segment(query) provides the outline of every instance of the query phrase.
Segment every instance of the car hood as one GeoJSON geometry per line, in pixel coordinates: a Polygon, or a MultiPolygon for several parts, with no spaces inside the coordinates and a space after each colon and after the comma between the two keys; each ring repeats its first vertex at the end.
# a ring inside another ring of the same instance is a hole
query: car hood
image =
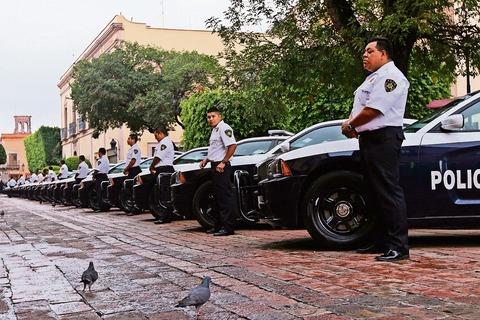
{"type": "MultiPolygon", "coordinates": [[[[254,165],[266,159],[270,154],[266,152],[265,154],[261,154],[245,156],[241,156],[233,157],[230,162],[232,166],[254,165]]],[[[178,165],[174,165],[175,171],[187,172],[199,169],[199,162],[195,163],[186,164],[178,165]]],[[[209,162],[205,167],[205,169],[211,168],[211,164],[209,162]]]]}
{"type": "MultiPolygon", "coordinates": [[[[354,152],[359,150],[358,139],[349,139],[347,140],[340,140],[336,141],[326,142],[319,144],[309,146],[290,151],[280,155],[277,158],[287,161],[289,160],[307,157],[314,155],[317,155],[331,153],[344,153],[344,155],[352,155],[354,152]]],[[[402,147],[415,145],[419,145],[419,136],[414,133],[405,133],[405,139],[403,143],[402,142],[402,147]]]]}

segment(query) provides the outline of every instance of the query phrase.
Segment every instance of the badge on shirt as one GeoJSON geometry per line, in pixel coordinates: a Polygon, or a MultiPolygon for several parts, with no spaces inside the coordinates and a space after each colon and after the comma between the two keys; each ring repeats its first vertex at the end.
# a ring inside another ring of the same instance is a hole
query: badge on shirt
{"type": "Polygon", "coordinates": [[[101,165],[101,161],[98,161],[97,164],[98,166],[101,165]]]}
{"type": "Polygon", "coordinates": [[[395,81],[391,79],[386,79],[384,85],[386,92],[391,92],[396,89],[397,85],[395,81]]]}
{"type": "Polygon", "coordinates": [[[228,129],[226,131],[225,129],[225,133],[228,137],[232,137],[232,130],[228,129]]]}
{"type": "Polygon", "coordinates": [[[137,148],[136,150],[135,148],[134,153],[137,154],[138,152],[137,148]]]}
{"type": "Polygon", "coordinates": [[[162,144],[160,148],[161,150],[162,151],[166,149],[168,147],[166,145],[162,144]]]}

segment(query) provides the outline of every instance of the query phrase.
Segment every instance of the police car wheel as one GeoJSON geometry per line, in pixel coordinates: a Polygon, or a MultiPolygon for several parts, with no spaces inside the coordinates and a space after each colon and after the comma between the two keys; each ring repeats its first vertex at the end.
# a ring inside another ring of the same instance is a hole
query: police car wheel
{"type": "Polygon", "coordinates": [[[132,211],[134,208],[134,202],[132,198],[128,195],[126,191],[122,188],[119,192],[119,202],[122,210],[127,213],[132,212],[132,211]]]}
{"type": "Polygon", "coordinates": [[[211,181],[207,181],[200,185],[200,186],[196,191],[193,198],[193,213],[195,217],[202,227],[209,229],[213,228],[215,225],[215,218],[213,215],[213,211],[215,199],[213,193],[213,185],[211,181]]]}
{"type": "Polygon", "coordinates": [[[336,248],[348,248],[357,247],[368,240],[372,235],[375,229],[375,219],[368,214],[365,199],[364,186],[362,176],[356,173],[347,171],[337,171],[322,176],[318,178],[312,183],[305,196],[303,203],[304,216],[306,228],[312,237],[322,244],[336,248]]]}

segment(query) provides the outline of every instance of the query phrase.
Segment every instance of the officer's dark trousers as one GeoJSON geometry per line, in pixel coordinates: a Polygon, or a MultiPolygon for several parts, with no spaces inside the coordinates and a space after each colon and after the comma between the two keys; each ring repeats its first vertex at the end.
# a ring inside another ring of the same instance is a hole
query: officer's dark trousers
{"type": "Polygon", "coordinates": [[[107,174],[101,174],[99,173],[95,175],[95,182],[96,192],[98,197],[98,201],[100,205],[102,202],[102,194],[101,183],[108,180],[108,178],[107,174]]]}
{"type": "Polygon", "coordinates": [[[142,170],[141,170],[140,166],[138,166],[130,168],[128,175],[126,179],[133,179],[140,173],[141,173],[142,170]]]}
{"type": "Polygon", "coordinates": [[[215,211],[217,215],[216,220],[216,224],[215,229],[223,228],[228,231],[234,231],[233,202],[233,191],[230,185],[230,178],[232,174],[232,169],[230,163],[226,164],[222,173],[218,172],[216,169],[217,165],[221,162],[211,162],[212,174],[213,178],[212,178],[214,193],[216,204],[217,207],[215,211]]]}
{"type": "Polygon", "coordinates": [[[359,142],[363,168],[368,188],[367,200],[369,209],[376,213],[379,220],[380,233],[379,244],[387,249],[397,250],[403,253],[408,253],[409,249],[408,244],[408,228],[405,199],[403,190],[399,183],[399,165],[401,145],[404,138],[402,127],[386,127],[379,129],[360,133],[359,142]]]}

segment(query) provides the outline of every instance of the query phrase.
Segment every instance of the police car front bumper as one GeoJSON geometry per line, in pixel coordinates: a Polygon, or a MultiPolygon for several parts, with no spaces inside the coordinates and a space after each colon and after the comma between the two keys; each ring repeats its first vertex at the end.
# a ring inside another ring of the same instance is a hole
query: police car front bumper
{"type": "Polygon", "coordinates": [[[299,175],[295,176],[287,176],[263,180],[259,183],[260,197],[263,197],[261,206],[264,217],[261,219],[266,222],[280,225],[286,227],[293,228],[297,227],[302,223],[299,215],[299,206],[302,194],[301,195],[302,186],[307,176],[303,175],[299,175]]]}

